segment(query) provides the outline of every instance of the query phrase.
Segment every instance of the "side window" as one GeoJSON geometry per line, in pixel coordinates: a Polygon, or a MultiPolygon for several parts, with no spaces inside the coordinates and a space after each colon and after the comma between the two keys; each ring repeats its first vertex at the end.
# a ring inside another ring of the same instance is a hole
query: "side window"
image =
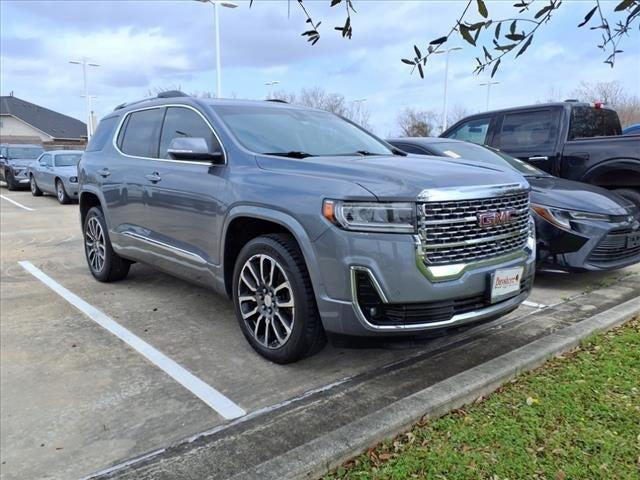
{"type": "Polygon", "coordinates": [[[487,116],[486,118],[482,118],[471,120],[462,124],[448,135],[447,138],[451,138],[471,142],[478,144],[485,144],[491,118],[487,116]]]}
{"type": "Polygon", "coordinates": [[[90,152],[102,150],[111,137],[116,124],[119,118],[117,115],[112,117],[104,118],[99,123],[95,133],[87,146],[86,151],[90,152]]]}
{"type": "Polygon", "coordinates": [[[199,114],[190,109],[178,107],[168,107],[161,134],[159,158],[168,158],[167,151],[171,142],[174,138],[181,137],[204,138],[211,150],[216,151],[222,150],[216,138],[211,129],[199,114]]]}
{"type": "Polygon", "coordinates": [[[45,155],[44,154],[41,160],[41,161],[45,166],[49,167],[53,166],[52,160],[52,156],[48,154],[45,155]]]}
{"type": "Polygon", "coordinates": [[[164,108],[155,108],[131,113],[129,116],[121,145],[122,152],[129,155],[142,157],[157,158],[159,136],[164,112],[164,108]]]}
{"type": "Polygon", "coordinates": [[[507,150],[540,149],[550,149],[556,144],[557,126],[554,117],[554,113],[550,110],[541,110],[519,113],[505,114],[500,131],[496,136],[495,143],[495,147],[507,150]]]}

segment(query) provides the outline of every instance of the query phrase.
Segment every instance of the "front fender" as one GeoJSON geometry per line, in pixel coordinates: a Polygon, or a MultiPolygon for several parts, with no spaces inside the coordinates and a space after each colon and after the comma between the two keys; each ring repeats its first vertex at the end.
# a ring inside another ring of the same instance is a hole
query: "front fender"
{"type": "Polygon", "coordinates": [[[225,245],[228,228],[233,220],[240,217],[250,217],[262,220],[270,221],[278,224],[285,228],[293,235],[301,249],[312,283],[316,297],[317,298],[323,295],[325,290],[323,285],[316,254],[313,245],[313,241],[309,236],[301,223],[292,216],[284,212],[280,211],[252,205],[240,205],[231,208],[226,216],[223,228],[219,256],[221,260],[222,272],[225,268],[224,263],[224,257],[225,245]]]}
{"type": "Polygon", "coordinates": [[[640,161],[635,159],[626,159],[617,159],[607,160],[596,165],[587,170],[582,180],[588,183],[606,187],[624,186],[629,187],[640,187],[640,161]]]}

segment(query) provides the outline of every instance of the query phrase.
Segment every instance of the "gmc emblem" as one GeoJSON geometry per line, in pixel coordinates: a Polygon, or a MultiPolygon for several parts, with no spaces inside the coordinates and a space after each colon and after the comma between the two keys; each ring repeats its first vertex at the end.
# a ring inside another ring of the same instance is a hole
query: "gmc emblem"
{"type": "Polygon", "coordinates": [[[478,221],[478,225],[483,228],[491,227],[509,223],[515,220],[515,217],[518,211],[511,209],[513,210],[507,210],[492,212],[485,212],[477,214],[478,221]]]}

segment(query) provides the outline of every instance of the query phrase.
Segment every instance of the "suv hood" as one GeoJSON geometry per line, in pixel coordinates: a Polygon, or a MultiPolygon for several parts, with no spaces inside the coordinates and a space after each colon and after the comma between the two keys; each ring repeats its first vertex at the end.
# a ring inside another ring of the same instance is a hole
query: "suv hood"
{"type": "Polygon", "coordinates": [[[358,184],[372,193],[380,200],[414,201],[423,189],[519,183],[528,185],[522,176],[510,169],[504,169],[475,162],[457,159],[453,161],[441,157],[417,155],[399,156],[386,155],[382,156],[341,156],[309,157],[302,159],[294,159],[271,156],[256,156],[259,168],[285,173],[309,175],[316,177],[333,178],[358,184]]]}
{"type": "Polygon", "coordinates": [[[531,202],[558,208],[610,215],[625,215],[635,210],[632,202],[618,195],[603,188],[584,183],[577,182],[549,176],[550,177],[528,177],[527,179],[532,187],[531,202]]]}

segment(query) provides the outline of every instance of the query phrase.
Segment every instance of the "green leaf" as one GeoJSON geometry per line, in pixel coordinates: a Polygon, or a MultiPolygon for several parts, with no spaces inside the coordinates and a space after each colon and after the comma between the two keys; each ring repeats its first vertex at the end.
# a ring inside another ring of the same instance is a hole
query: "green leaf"
{"type": "Polygon", "coordinates": [[[535,18],[537,19],[543,16],[548,12],[554,8],[552,5],[547,5],[541,9],[535,14],[535,18]]]}
{"type": "Polygon", "coordinates": [[[422,58],[422,56],[421,52],[417,46],[415,44],[414,46],[414,50],[416,54],[417,58],[422,58]]]}
{"type": "Polygon", "coordinates": [[[520,41],[524,39],[526,37],[522,34],[508,34],[504,36],[506,38],[513,41],[520,41]]]}
{"type": "Polygon", "coordinates": [[[409,59],[404,58],[400,60],[402,61],[402,62],[409,65],[415,65],[415,63],[414,61],[409,59]]]}
{"type": "Polygon", "coordinates": [[[430,44],[431,45],[440,45],[446,42],[448,37],[444,36],[431,41],[430,44]]]}
{"type": "Polygon", "coordinates": [[[332,0],[330,6],[333,7],[339,4],[343,0],[332,0]]]}
{"type": "Polygon", "coordinates": [[[598,7],[596,6],[590,10],[584,18],[584,21],[579,24],[578,27],[581,27],[587,24],[592,17],[596,11],[598,7]]]}
{"type": "Polygon", "coordinates": [[[499,38],[500,34],[501,27],[502,23],[498,23],[495,30],[495,39],[497,40],[499,38]]]}
{"type": "Polygon", "coordinates": [[[622,11],[628,8],[634,4],[636,0],[623,0],[615,7],[614,11],[619,12],[617,11],[622,11]]]}
{"type": "Polygon", "coordinates": [[[488,11],[485,3],[484,0],[477,0],[477,5],[479,14],[483,17],[486,18],[488,17],[488,11]]]}
{"type": "Polygon", "coordinates": [[[464,40],[474,46],[476,45],[475,41],[472,36],[471,36],[468,28],[464,25],[463,24],[459,24],[459,31],[464,40]]]}
{"type": "Polygon", "coordinates": [[[487,50],[485,46],[483,46],[484,53],[485,57],[485,60],[492,60],[492,57],[488,50],[487,50]]]}
{"type": "Polygon", "coordinates": [[[422,79],[424,79],[424,73],[422,65],[419,62],[417,65],[419,73],[422,79]]]}
{"type": "Polygon", "coordinates": [[[498,69],[499,65],[500,65],[501,61],[499,58],[494,65],[494,66],[491,73],[491,78],[493,78],[498,69]]]}
{"type": "Polygon", "coordinates": [[[521,49],[517,53],[515,58],[517,58],[521,55],[527,50],[531,43],[533,39],[533,35],[531,35],[527,40],[521,49]]]}
{"type": "Polygon", "coordinates": [[[510,28],[510,33],[515,33],[517,24],[517,21],[515,20],[511,23],[510,28]]]}

